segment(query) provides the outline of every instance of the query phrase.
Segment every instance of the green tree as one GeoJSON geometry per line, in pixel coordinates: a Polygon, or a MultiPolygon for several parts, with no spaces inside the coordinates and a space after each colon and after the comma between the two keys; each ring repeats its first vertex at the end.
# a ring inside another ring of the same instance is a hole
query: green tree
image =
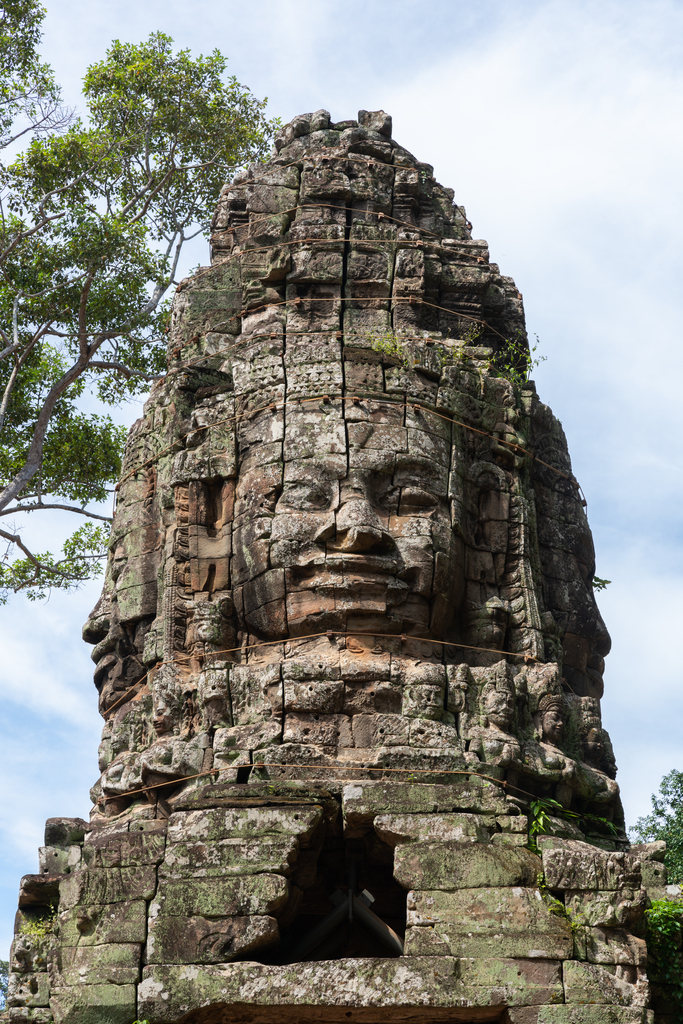
{"type": "Polygon", "coordinates": [[[631,840],[637,842],[648,842],[663,840],[667,843],[667,851],[665,857],[669,883],[683,883],[683,773],[674,769],[662,778],[657,795],[653,794],[651,799],[653,810],[650,815],[639,818],[635,826],[629,830],[631,840]]]}
{"type": "Polygon", "coordinates": [[[6,147],[28,132],[53,131],[67,124],[72,113],[61,105],[59,91],[55,83],[51,69],[40,60],[37,50],[41,37],[41,23],[44,17],[44,8],[34,0],[7,0],[0,7],[0,146],[6,147]]]}
{"type": "Polygon", "coordinates": [[[6,1003],[7,992],[9,973],[9,961],[0,960],[0,1010],[4,1010],[6,1003]]]}
{"type": "MultiPolygon", "coordinates": [[[[88,68],[84,81],[87,119],[64,115],[49,73],[35,55],[42,9],[34,0],[21,0],[32,16],[24,26],[27,71],[40,84],[5,108],[15,117],[33,118],[30,145],[0,173],[0,517],[12,517],[12,525],[0,530],[7,547],[0,563],[0,602],[19,589],[34,599],[54,586],[68,589],[97,573],[109,530],[96,523],[108,519],[88,506],[105,499],[120,470],[123,433],[106,413],[84,412],[78,399],[92,391],[105,406],[144,392],[164,368],[168,299],[185,242],[206,231],[222,185],[240,167],[263,154],[277,122],[265,119],[264,104],[226,73],[226,59],[217,51],[194,59],[186,49],[174,54],[171,38],[158,32],[139,45],[114,42],[103,61],[88,68]],[[72,535],[60,556],[28,550],[20,535],[21,516],[51,509],[69,510],[89,520],[72,535]],[[35,107],[42,82],[53,111],[50,125],[39,120],[42,108],[35,107]]],[[[20,93],[10,79],[9,37],[0,36],[0,74],[6,73],[6,91],[20,93]]]]}

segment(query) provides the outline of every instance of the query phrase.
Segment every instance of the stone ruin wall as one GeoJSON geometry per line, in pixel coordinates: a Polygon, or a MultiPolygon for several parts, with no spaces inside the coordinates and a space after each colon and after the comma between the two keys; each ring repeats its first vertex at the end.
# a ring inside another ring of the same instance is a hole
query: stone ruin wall
{"type": "Polygon", "coordinates": [[[83,632],[91,644],[104,727],[90,821],[49,819],[38,873],[22,879],[8,1003],[10,1021],[63,1024],[327,1020],[400,1020],[499,1021],[516,1024],[670,1024],[665,994],[647,982],[644,913],[650,895],[666,894],[662,844],[627,846],[611,745],[601,721],[602,672],[610,641],[594,600],[594,548],[561,426],[530,382],[495,369],[527,347],[521,295],[472,234],[464,210],[424,165],[391,139],[391,119],[380,110],[337,125],[320,111],[296,119],[281,132],[269,163],[253,166],[224,189],[213,224],[211,263],[178,286],[169,337],[169,372],[154,388],[126,446],[103,594],[83,632]],[[553,833],[529,850],[529,802],[547,796],[578,817],[552,817],[553,833]],[[35,926],[55,909],[55,926],[42,937],[35,926]]]}

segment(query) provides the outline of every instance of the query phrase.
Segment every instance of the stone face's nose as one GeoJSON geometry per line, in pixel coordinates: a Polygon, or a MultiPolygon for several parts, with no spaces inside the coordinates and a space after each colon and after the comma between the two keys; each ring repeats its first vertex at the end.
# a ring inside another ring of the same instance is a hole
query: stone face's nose
{"type": "Polygon", "coordinates": [[[385,548],[393,543],[391,536],[385,530],[381,520],[367,499],[355,497],[345,502],[337,515],[337,545],[340,549],[351,552],[366,552],[380,547],[385,548]]]}

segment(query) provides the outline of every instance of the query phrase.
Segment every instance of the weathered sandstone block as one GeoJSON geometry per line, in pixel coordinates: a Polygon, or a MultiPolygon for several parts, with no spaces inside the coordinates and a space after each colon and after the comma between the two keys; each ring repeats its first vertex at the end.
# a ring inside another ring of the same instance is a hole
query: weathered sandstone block
{"type": "Polygon", "coordinates": [[[394,873],[397,880],[407,888],[454,890],[480,887],[525,886],[535,885],[541,868],[540,858],[527,849],[498,847],[484,843],[451,842],[419,843],[399,846],[396,851],[394,873]]]}
{"type": "Polygon", "coordinates": [[[419,955],[421,940],[419,933],[431,928],[452,955],[470,957],[491,956],[494,952],[503,956],[536,959],[564,959],[572,956],[573,942],[570,924],[566,919],[550,912],[537,889],[517,886],[513,888],[460,889],[454,892],[429,891],[408,893],[408,904],[406,948],[408,954],[419,955]]]}

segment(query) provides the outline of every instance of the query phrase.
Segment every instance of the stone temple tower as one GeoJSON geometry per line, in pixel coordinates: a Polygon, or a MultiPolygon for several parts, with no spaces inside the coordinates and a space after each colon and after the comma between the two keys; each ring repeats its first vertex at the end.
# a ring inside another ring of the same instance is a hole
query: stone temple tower
{"type": "Polygon", "coordinates": [[[91,820],[50,818],[38,873],[22,879],[9,997],[10,1021],[65,1024],[332,1022],[506,1022],[510,1024],[652,1024],[650,1004],[643,917],[649,894],[665,884],[661,844],[627,847],[611,743],[601,724],[602,673],[610,642],[593,595],[594,553],[580,488],[573,476],[562,428],[524,373],[527,345],[521,295],[472,234],[464,210],[423,164],[391,139],[391,118],[379,110],[337,124],[320,111],[298,117],[280,133],[269,162],[253,166],[224,189],[213,223],[212,261],[178,286],[169,337],[168,374],[157,383],[127,442],[103,593],[86,626],[104,724],[91,820]],[[545,798],[546,835],[536,836],[531,812],[545,798]]]}

